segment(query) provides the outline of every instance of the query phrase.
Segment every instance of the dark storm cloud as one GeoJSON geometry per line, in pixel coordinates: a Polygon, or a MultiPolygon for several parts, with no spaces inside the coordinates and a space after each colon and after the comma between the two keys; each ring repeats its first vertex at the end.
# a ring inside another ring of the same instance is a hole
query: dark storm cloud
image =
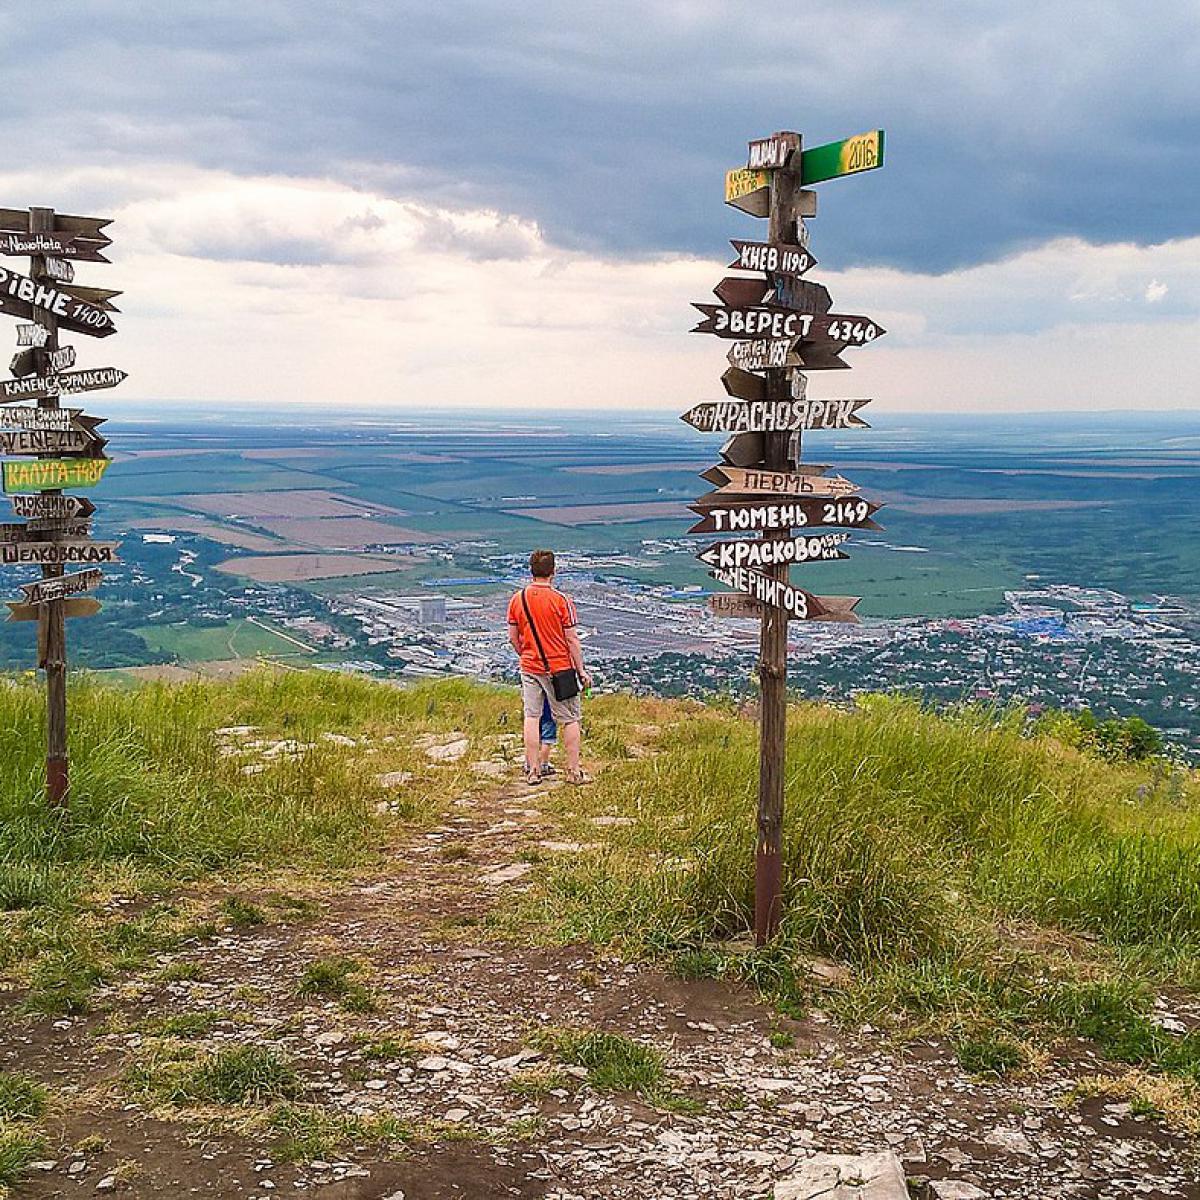
{"type": "MultiPolygon", "coordinates": [[[[136,195],[138,163],[167,160],[235,171],[317,175],[447,205],[486,205],[537,219],[555,241],[618,256],[679,250],[718,255],[724,237],[753,235],[761,226],[721,205],[721,175],[743,155],[746,139],[784,126],[804,131],[810,144],[884,125],[889,139],[885,171],[822,187],[823,213],[814,228],[819,256],[833,266],[859,261],[938,270],[984,260],[1056,235],[1153,242],[1196,232],[1195,129],[1200,113],[1200,46],[1193,0],[1157,0],[1139,5],[1013,2],[772,4],[604,0],[600,2],[262,2],[100,0],[48,5],[0,17],[6,85],[7,159],[13,169],[81,163],[125,163],[136,195]]],[[[280,252],[307,259],[309,248],[288,246],[280,252]]]]}

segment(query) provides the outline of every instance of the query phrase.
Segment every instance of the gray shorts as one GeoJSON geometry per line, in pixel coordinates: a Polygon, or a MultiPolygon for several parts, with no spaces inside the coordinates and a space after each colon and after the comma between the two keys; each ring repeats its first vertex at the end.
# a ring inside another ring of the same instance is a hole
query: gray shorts
{"type": "Polygon", "coordinates": [[[581,722],[582,698],[579,694],[567,701],[557,700],[554,695],[551,674],[532,674],[521,672],[522,694],[524,717],[540,719],[543,709],[543,701],[548,699],[553,719],[561,725],[581,722]]]}

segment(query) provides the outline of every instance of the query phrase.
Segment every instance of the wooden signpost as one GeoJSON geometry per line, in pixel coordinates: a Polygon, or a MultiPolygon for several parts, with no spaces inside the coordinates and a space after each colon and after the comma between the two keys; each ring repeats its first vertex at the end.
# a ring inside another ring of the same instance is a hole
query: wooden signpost
{"type": "MultiPolygon", "coordinates": [[[[105,309],[74,296],[65,288],[55,287],[41,279],[35,280],[0,266],[0,311],[26,319],[32,319],[37,311],[46,311],[57,320],[59,327],[92,336],[105,337],[117,331],[111,317],[105,309]]],[[[45,271],[40,263],[36,270],[45,271]]]]}
{"type": "Polygon", "coordinates": [[[703,402],[689,410],[680,418],[703,432],[784,432],[797,430],[869,428],[868,423],[856,415],[858,410],[872,401],[868,399],[804,400],[725,401],[703,402]]]}
{"type": "Polygon", "coordinates": [[[733,308],[695,302],[694,306],[706,317],[692,332],[711,333],[723,338],[742,340],[760,338],[800,341],[823,341],[864,346],[887,331],[864,316],[794,311],[778,307],[752,306],[733,308]]]}
{"type": "Polygon", "coordinates": [[[115,368],[94,368],[46,375],[35,375],[17,380],[0,381],[0,404],[33,399],[42,399],[53,395],[66,394],[105,389],[116,386],[127,378],[127,373],[115,368]]]}
{"type": "Polygon", "coordinates": [[[703,518],[689,529],[688,533],[750,533],[764,530],[773,531],[816,526],[881,529],[871,517],[881,506],[860,498],[824,499],[766,500],[760,497],[728,497],[713,491],[688,507],[703,518]]]}
{"type": "Polygon", "coordinates": [[[705,471],[703,478],[717,485],[717,493],[754,493],[803,496],[848,496],[859,492],[858,486],[840,475],[828,476],[817,474],[749,469],[725,465],[705,471]]]}
{"type": "Polygon", "coordinates": [[[797,246],[737,240],[731,241],[737,255],[729,267],[745,271],[759,271],[777,275],[801,276],[818,262],[805,246],[797,246]]]}
{"type": "Polygon", "coordinates": [[[850,535],[845,533],[829,533],[785,540],[766,539],[715,543],[696,555],[700,560],[717,569],[730,569],[743,566],[758,570],[770,565],[844,559],[850,557],[840,548],[850,535]]]}
{"type": "Polygon", "coordinates": [[[87,416],[80,409],[59,407],[59,396],[117,386],[127,375],[113,367],[75,369],[75,349],[58,343],[60,328],[102,338],[115,332],[112,301],[120,292],[74,284],[74,262],[107,262],[106,219],[58,214],[48,207],[24,210],[0,209],[0,254],[31,256],[28,276],[0,266],[0,311],[26,322],[17,327],[18,355],[12,366],[13,379],[0,381],[0,477],[15,515],[30,522],[0,524],[0,564],[40,566],[41,579],[21,585],[23,599],[7,602],[10,621],[37,621],[38,664],[45,672],[47,692],[46,794],[51,806],[65,806],[69,795],[66,618],[93,616],[101,604],[85,593],[96,589],[104,578],[98,564],[115,562],[119,543],[91,541],[90,520],[95,505],[84,497],[64,494],[62,489],[96,486],[110,462],[102,455],[106,440],[96,432],[103,419],[87,416]],[[88,569],[65,575],[67,565],[82,565],[88,569]]]}
{"type": "Polygon", "coordinates": [[[731,170],[725,177],[725,202],[751,215],[769,219],[764,241],[734,240],[733,270],[754,273],[752,278],[726,277],[714,290],[721,304],[696,303],[704,319],[692,330],[734,341],[722,381],[731,400],[697,403],[681,418],[699,430],[732,434],[721,449],[722,463],[702,475],[718,488],[690,507],[702,517],[688,532],[743,535],[736,540],[715,542],[699,553],[714,578],[735,591],[709,597],[714,616],[759,618],[760,741],[754,932],[760,946],[774,936],[780,921],[788,620],[856,622],[857,597],[817,596],[789,582],[791,564],[843,559],[847,532],[794,535],[796,528],[880,528],[871,517],[880,506],[857,496],[858,487],[839,475],[825,476],[826,467],[801,462],[802,432],[869,427],[857,414],[866,399],[814,399],[807,394],[807,373],[848,368],[840,354],[849,347],[867,345],[886,331],[868,317],[832,313],[828,290],[801,277],[817,262],[809,250],[805,218],[816,215],[816,194],[803,186],[882,166],[885,134],[879,130],[805,151],[799,133],[783,131],[749,142],[747,167],[731,170]]]}
{"type": "Polygon", "coordinates": [[[15,516],[40,520],[69,520],[87,518],[95,512],[94,504],[88,498],[66,495],[56,492],[44,492],[40,493],[11,495],[10,502],[15,516]]]}

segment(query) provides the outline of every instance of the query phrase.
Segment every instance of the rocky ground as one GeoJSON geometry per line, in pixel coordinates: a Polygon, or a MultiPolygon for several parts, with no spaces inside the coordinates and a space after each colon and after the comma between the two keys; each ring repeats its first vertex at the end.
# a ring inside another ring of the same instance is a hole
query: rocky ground
{"type": "MultiPolygon", "coordinates": [[[[1122,1101],[1070,1097],[1075,1080],[1104,1070],[1083,1044],[1029,1078],[989,1083],[964,1073],[947,1046],[931,1040],[898,1045],[870,1028],[845,1031],[816,1011],[800,1022],[779,1017],[747,990],[711,981],[685,982],[578,947],[544,948],[490,936],[485,917],[534,880],[530,856],[588,852],[562,838],[540,806],[546,789],[529,789],[495,760],[475,767],[487,787],[452,803],[443,825],[400,838],[387,868],[321,895],[314,913],[270,909],[271,919],[161,957],[154,970],[106,990],[92,1016],[57,1020],[6,1017],[0,1069],[35,1075],[55,1089],[51,1149],[15,1194],[37,1200],[112,1192],[133,1196],[273,1197],[311,1191],[326,1200],[440,1200],[451,1197],[652,1198],[875,1197],[1001,1198],[1200,1198],[1195,1146],[1122,1101]],[[244,1043],[273,1048],[297,1066],[303,1110],[338,1117],[398,1119],[417,1134],[401,1144],[354,1136],[333,1150],[287,1162],[255,1109],[181,1106],[130,1088],[128,1070],[156,1047],[153,1021],[189,1013],[207,1014],[201,1050],[244,1043]],[[589,1083],[587,1068],[564,1063],[537,1033],[553,1026],[615,1032],[656,1048],[666,1057],[665,1085],[650,1098],[589,1083]],[[298,995],[307,968],[333,958],[354,959],[350,991],[298,995]],[[853,1165],[820,1155],[875,1155],[853,1165]]],[[[449,761],[467,748],[450,737],[427,748],[449,761]]]]}

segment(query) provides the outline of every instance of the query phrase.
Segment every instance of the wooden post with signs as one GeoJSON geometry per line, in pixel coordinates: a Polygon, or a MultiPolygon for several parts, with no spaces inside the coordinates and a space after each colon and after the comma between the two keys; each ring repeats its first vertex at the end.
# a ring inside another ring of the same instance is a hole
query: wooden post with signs
{"type": "MultiPolygon", "coordinates": [[[[38,623],[39,647],[45,647],[40,665],[45,671],[47,694],[47,735],[46,790],[48,802],[53,806],[65,806],[69,790],[67,715],[67,664],[66,621],[62,598],[41,604],[38,623]]],[[[59,350],[57,318],[48,308],[34,307],[33,321],[47,329],[47,336],[39,353],[48,356],[59,350]]],[[[30,208],[29,231],[31,235],[54,230],[53,209],[30,208]]],[[[46,257],[43,253],[31,257],[30,277],[38,281],[45,270],[46,257]]],[[[60,564],[42,565],[43,579],[62,577],[65,568],[60,564]]],[[[58,395],[53,393],[37,401],[39,408],[58,409],[58,395]]]]}
{"type": "Polygon", "coordinates": [[[697,404],[682,417],[699,430],[733,434],[722,450],[722,463],[701,476],[720,487],[692,508],[703,517],[689,533],[762,534],[755,542],[716,543],[699,553],[714,578],[738,590],[712,597],[713,615],[759,619],[760,736],[754,922],[757,945],[765,945],[779,929],[782,905],[788,620],[856,621],[857,597],[816,596],[790,583],[790,565],[848,557],[840,548],[848,533],[796,537],[794,527],[879,528],[871,518],[879,506],[856,498],[857,486],[840,476],[823,478],[827,467],[801,463],[803,431],[869,427],[856,413],[868,400],[814,400],[807,397],[807,371],[848,368],[839,355],[850,346],[864,346],[886,331],[866,317],[831,314],[829,293],[822,285],[798,278],[815,265],[803,218],[816,215],[816,194],[802,186],[882,166],[883,131],[804,151],[800,134],[784,130],[749,143],[747,166],[726,173],[725,202],[748,214],[768,218],[767,242],[733,241],[737,256],[730,269],[756,273],[754,278],[726,277],[714,289],[724,307],[696,303],[705,319],[692,330],[735,340],[723,382],[732,400],[697,404]]]}
{"type": "Polygon", "coordinates": [[[66,618],[92,616],[101,605],[79,594],[97,586],[103,574],[95,567],[68,576],[66,566],[114,561],[116,544],[90,542],[91,501],[64,494],[63,486],[90,486],[98,482],[109,462],[103,455],[104,439],[94,431],[101,422],[77,409],[60,409],[60,395],[114,386],[126,377],[114,368],[67,372],[75,363],[74,349],[58,345],[60,327],[99,338],[115,332],[108,300],[117,293],[98,289],[69,287],[75,272],[60,256],[70,255],[86,261],[108,262],[101,252],[111,241],[101,231],[107,220],[58,215],[53,208],[33,207],[26,212],[0,208],[0,254],[29,254],[31,267],[27,277],[0,266],[0,311],[31,323],[18,327],[18,346],[29,347],[12,360],[13,379],[0,382],[0,431],[0,457],[28,456],[29,463],[5,461],[2,482],[16,514],[29,520],[28,525],[3,525],[3,563],[41,565],[41,580],[22,585],[23,600],[8,602],[9,620],[37,620],[39,666],[45,671],[47,698],[46,796],[51,807],[65,807],[69,793],[66,618]],[[7,407],[20,400],[34,400],[35,407],[7,407]]]}

